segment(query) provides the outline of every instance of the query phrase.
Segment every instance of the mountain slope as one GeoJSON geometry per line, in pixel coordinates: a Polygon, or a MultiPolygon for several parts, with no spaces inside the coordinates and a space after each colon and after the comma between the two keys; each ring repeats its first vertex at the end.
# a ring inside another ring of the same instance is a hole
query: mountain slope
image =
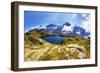
{"type": "Polygon", "coordinates": [[[63,35],[59,35],[46,32],[47,31],[40,30],[34,29],[36,30],[33,30],[29,32],[25,33],[25,39],[24,43],[25,51],[24,57],[25,55],[24,60],[27,61],[39,61],[54,60],[62,60],[77,59],[86,59],[90,58],[90,40],[88,39],[82,38],[84,37],[77,36],[69,37],[65,37],[61,44],[53,44],[44,40],[43,39],[44,36],[61,36],[63,35]]]}

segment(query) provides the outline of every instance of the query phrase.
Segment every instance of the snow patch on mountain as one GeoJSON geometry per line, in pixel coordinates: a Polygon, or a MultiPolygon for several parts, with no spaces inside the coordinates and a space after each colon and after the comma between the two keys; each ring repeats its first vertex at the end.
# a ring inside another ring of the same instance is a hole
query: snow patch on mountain
{"type": "Polygon", "coordinates": [[[69,33],[73,31],[73,28],[70,26],[68,26],[64,25],[62,29],[62,33],[65,34],[69,33]]]}
{"type": "Polygon", "coordinates": [[[41,26],[32,27],[27,31],[30,31],[35,29],[39,30],[42,30],[50,33],[59,34],[63,34],[68,35],[66,34],[71,35],[77,35],[88,38],[89,36],[90,38],[90,29],[89,22],[85,20],[84,20],[83,24],[79,26],[76,26],[67,22],[61,25],[50,24],[45,26],[39,25],[41,26]]]}

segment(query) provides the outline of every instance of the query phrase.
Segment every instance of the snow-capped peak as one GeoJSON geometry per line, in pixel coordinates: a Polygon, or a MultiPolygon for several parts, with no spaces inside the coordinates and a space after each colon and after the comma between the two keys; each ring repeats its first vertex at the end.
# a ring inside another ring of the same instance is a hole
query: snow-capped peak
{"type": "Polygon", "coordinates": [[[73,30],[72,26],[68,26],[64,25],[62,29],[62,33],[66,33],[64,34],[72,32],[73,30]]]}

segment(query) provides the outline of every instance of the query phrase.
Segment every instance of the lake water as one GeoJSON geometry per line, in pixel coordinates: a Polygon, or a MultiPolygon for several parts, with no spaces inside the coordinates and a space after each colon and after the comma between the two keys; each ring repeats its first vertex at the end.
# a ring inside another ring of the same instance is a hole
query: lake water
{"type": "Polygon", "coordinates": [[[56,44],[61,44],[61,42],[64,38],[65,37],[57,36],[47,36],[43,37],[43,39],[51,43],[56,44]]]}

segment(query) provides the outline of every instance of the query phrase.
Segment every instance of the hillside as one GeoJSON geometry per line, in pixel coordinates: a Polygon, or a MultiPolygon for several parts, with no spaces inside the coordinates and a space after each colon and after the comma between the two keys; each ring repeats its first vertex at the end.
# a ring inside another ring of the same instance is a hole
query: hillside
{"type": "Polygon", "coordinates": [[[25,39],[24,43],[25,41],[24,45],[25,49],[25,61],[37,61],[52,60],[62,60],[77,59],[85,59],[90,58],[90,40],[79,36],[74,36],[68,37],[70,36],[66,37],[66,36],[61,34],[61,35],[54,34],[43,31],[35,30],[28,32],[24,34],[25,36],[24,40],[25,39]],[[45,36],[64,36],[64,40],[61,41],[61,44],[54,44],[47,41],[42,38],[45,36]]]}

